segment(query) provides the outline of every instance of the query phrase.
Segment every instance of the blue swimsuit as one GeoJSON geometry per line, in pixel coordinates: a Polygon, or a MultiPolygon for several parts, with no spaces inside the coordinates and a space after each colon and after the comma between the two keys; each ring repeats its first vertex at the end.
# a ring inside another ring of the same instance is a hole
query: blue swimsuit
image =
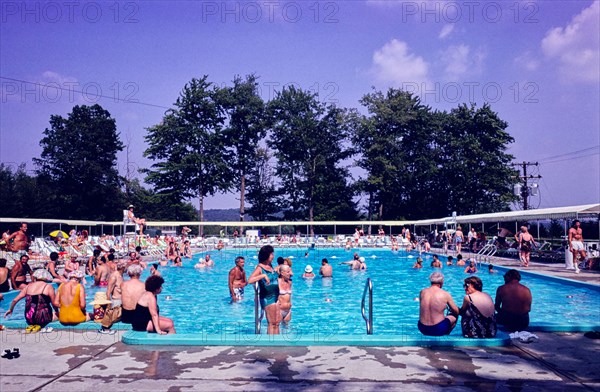
{"type": "Polygon", "coordinates": [[[279,291],[278,274],[274,271],[267,271],[262,266],[260,267],[264,274],[266,274],[270,282],[269,284],[266,284],[266,280],[262,278],[259,282],[259,296],[261,303],[263,309],[272,304],[274,304],[278,301],[279,291]]]}

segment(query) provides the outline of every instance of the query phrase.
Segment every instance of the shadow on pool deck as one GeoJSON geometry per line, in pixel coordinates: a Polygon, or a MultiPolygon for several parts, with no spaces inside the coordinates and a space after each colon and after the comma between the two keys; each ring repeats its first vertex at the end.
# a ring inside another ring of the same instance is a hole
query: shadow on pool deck
{"type": "Polygon", "coordinates": [[[94,340],[80,332],[25,335],[18,330],[0,332],[3,349],[19,347],[21,356],[14,359],[0,359],[1,391],[85,391],[90,390],[115,391],[130,390],[162,391],[175,390],[208,391],[268,390],[305,391],[437,390],[448,387],[458,390],[600,390],[600,374],[597,364],[600,341],[587,339],[580,333],[539,333],[540,341],[528,344],[520,343],[505,347],[340,347],[307,346],[303,347],[161,346],[129,346],[120,342],[120,336],[97,335],[94,340]]]}

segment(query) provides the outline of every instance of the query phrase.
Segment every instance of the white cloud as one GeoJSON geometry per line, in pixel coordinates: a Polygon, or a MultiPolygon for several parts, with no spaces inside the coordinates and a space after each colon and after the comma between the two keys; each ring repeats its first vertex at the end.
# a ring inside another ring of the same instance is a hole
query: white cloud
{"type": "Polygon", "coordinates": [[[44,71],[41,76],[44,82],[48,83],[49,82],[56,83],[63,87],[70,84],[78,82],[76,78],[68,76],[65,76],[53,71],[44,71]]]}
{"type": "Polygon", "coordinates": [[[439,33],[438,38],[443,39],[450,35],[450,33],[452,33],[454,29],[454,25],[452,24],[446,24],[439,33]]]}
{"type": "Polygon", "coordinates": [[[599,82],[600,78],[600,26],[598,22],[600,18],[600,2],[594,1],[590,6],[574,17],[566,27],[556,27],[548,31],[541,44],[543,52],[548,58],[557,60],[560,73],[565,81],[599,82]]]}
{"type": "Polygon", "coordinates": [[[469,46],[464,44],[449,46],[442,54],[441,58],[444,65],[445,63],[444,76],[447,80],[455,81],[459,80],[468,75],[481,74],[483,63],[485,56],[481,50],[473,52],[469,46]]]}
{"type": "Polygon", "coordinates": [[[429,65],[422,57],[410,52],[408,46],[405,42],[393,39],[373,54],[373,64],[370,71],[373,76],[379,81],[396,85],[401,85],[404,83],[422,83],[427,82],[427,77],[429,65]]]}
{"type": "Polygon", "coordinates": [[[536,71],[540,65],[540,61],[533,56],[531,52],[528,51],[515,58],[514,61],[517,65],[523,68],[528,71],[536,71]]]}

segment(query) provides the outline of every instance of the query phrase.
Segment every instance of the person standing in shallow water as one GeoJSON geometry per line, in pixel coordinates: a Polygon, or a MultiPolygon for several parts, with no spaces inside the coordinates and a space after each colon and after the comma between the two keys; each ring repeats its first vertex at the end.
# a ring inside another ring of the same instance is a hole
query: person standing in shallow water
{"type": "Polygon", "coordinates": [[[274,251],[273,247],[269,245],[265,245],[259,250],[258,257],[259,264],[248,279],[248,284],[259,283],[259,295],[261,306],[265,312],[268,324],[267,334],[279,334],[280,330],[279,325],[281,321],[281,314],[278,302],[279,290],[278,275],[272,266],[274,255],[274,251]]]}
{"type": "Polygon", "coordinates": [[[247,284],[247,280],[246,273],[244,269],[245,261],[244,257],[238,256],[235,260],[235,266],[230,270],[228,278],[228,284],[231,298],[232,302],[241,301],[244,295],[244,289],[247,284]]]}

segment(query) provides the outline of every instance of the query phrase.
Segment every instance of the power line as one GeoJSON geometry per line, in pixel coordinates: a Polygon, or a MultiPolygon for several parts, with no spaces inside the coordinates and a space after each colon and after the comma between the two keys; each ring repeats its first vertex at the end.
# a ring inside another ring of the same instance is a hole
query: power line
{"type": "Polygon", "coordinates": [[[547,161],[562,157],[585,152],[597,149],[600,149],[600,145],[595,145],[597,146],[587,148],[580,150],[570,152],[557,155],[544,158],[540,159],[539,161],[540,163],[544,163],[544,161],[547,161]]]}
{"type": "Polygon", "coordinates": [[[552,161],[542,162],[545,164],[551,164],[556,163],[573,160],[589,157],[595,156],[600,154],[600,150],[599,152],[591,153],[593,154],[582,155],[574,157],[562,159],[552,161]]]}
{"type": "Polygon", "coordinates": [[[143,102],[136,99],[135,100],[129,99],[125,99],[113,96],[108,96],[101,94],[94,93],[75,89],[76,88],[68,88],[62,87],[58,84],[54,85],[28,81],[12,78],[0,76],[0,80],[1,79],[33,85],[38,87],[49,88],[57,90],[66,91],[72,93],[76,93],[87,96],[92,96],[98,98],[103,98],[110,99],[116,101],[120,101],[126,103],[135,104],[152,107],[159,108],[167,110],[171,108],[160,105],[149,103],[143,102]]]}

